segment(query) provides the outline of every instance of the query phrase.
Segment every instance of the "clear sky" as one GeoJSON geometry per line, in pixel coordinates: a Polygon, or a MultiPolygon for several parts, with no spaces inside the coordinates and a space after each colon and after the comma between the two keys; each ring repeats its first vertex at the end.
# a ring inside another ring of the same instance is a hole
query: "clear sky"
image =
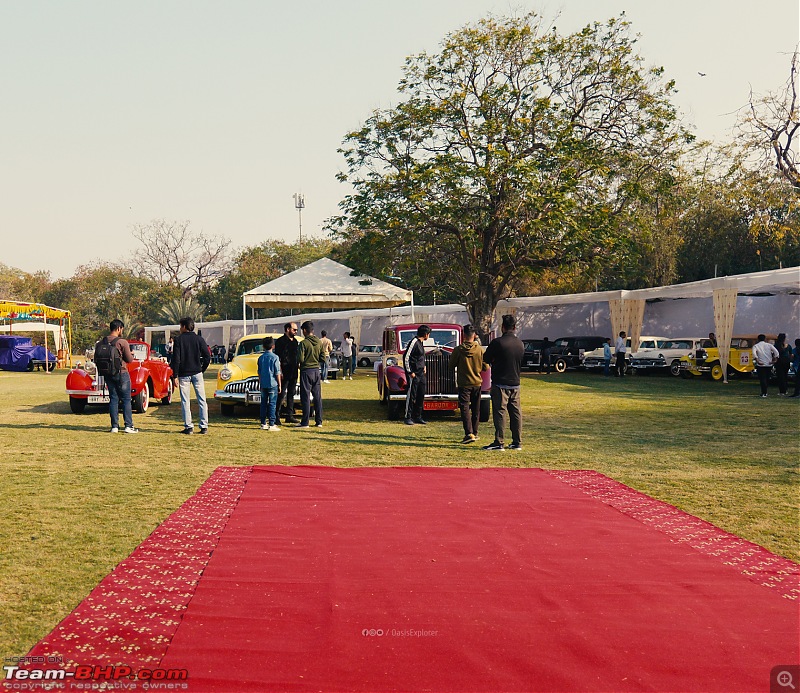
{"type": "Polygon", "coordinates": [[[234,248],[257,244],[269,238],[296,241],[299,223],[292,194],[304,194],[303,232],[318,235],[348,189],[334,179],[344,162],[336,150],[347,132],[358,127],[374,109],[393,105],[404,57],[425,50],[434,53],[445,34],[486,15],[538,11],[566,32],[624,11],[641,37],[640,50],[647,64],[665,66],[667,77],[677,80],[676,103],[701,137],[725,140],[734,122],[734,111],[746,103],[750,89],[760,93],[779,88],[788,76],[790,56],[798,41],[798,0],[770,0],[765,6],[750,0],[521,0],[513,3],[488,0],[294,0],[127,0],[0,0],[0,262],[28,271],[49,270],[54,278],[70,276],[78,265],[96,259],[115,261],[126,257],[138,246],[130,228],[155,218],[190,220],[192,228],[231,238],[234,248]]]}

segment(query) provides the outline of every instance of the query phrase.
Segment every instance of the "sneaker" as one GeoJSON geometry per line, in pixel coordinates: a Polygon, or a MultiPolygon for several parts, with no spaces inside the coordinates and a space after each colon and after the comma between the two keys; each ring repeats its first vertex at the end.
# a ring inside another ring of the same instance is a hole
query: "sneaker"
{"type": "Polygon", "coordinates": [[[302,429],[308,429],[310,428],[309,424],[301,424],[295,428],[302,429]]]}
{"type": "Polygon", "coordinates": [[[139,430],[133,427],[125,427],[124,432],[124,433],[129,434],[138,434],[139,430]]]}
{"type": "Polygon", "coordinates": [[[407,425],[414,425],[415,423],[415,421],[410,418],[408,418],[404,420],[404,423],[407,425]]]}
{"type": "Polygon", "coordinates": [[[466,434],[460,443],[465,444],[473,443],[475,440],[475,436],[471,434],[466,434]]]}
{"type": "Polygon", "coordinates": [[[270,426],[268,424],[264,423],[265,424],[261,424],[260,427],[263,430],[269,430],[270,428],[270,426]]]}
{"type": "Polygon", "coordinates": [[[513,443],[509,445],[507,449],[512,450],[518,451],[522,449],[522,447],[521,443],[513,443]]]}
{"type": "Polygon", "coordinates": [[[190,435],[194,433],[193,428],[194,427],[186,427],[179,432],[182,434],[190,435]]]}
{"type": "Polygon", "coordinates": [[[266,430],[273,431],[279,431],[282,429],[278,426],[276,425],[273,425],[266,427],[266,430]]]}
{"type": "Polygon", "coordinates": [[[492,451],[504,451],[504,444],[495,441],[488,445],[483,447],[483,450],[492,451]]]}
{"type": "Polygon", "coordinates": [[[331,382],[327,379],[326,379],[322,381],[323,383],[328,384],[331,382]]]}
{"type": "Polygon", "coordinates": [[[349,378],[352,382],[353,378],[352,375],[351,377],[350,375],[349,378]]]}
{"type": "Polygon", "coordinates": [[[323,427],[323,425],[320,421],[320,423],[315,423],[315,427],[319,428],[323,427]]]}
{"type": "Polygon", "coordinates": [[[767,398],[767,394],[763,394],[762,393],[761,398],[767,398]]]}
{"type": "Polygon", "coordinates": [[[117,433],[119,432],[119,428],[117,427],[113,427],[110,429],[110,433],[117,433]]]}
{"type": "Polygon", "coordinates": [[[415,424],[426,425],[429,423],[425,420],[420,418],[421,419],[414,419],[413,421],[415,424]]]}
{"type": "Polygon", "coordinates": [[[200,427],[199,432],[201,434],[207,434],[208,430],[208,427],[200,427]]]}

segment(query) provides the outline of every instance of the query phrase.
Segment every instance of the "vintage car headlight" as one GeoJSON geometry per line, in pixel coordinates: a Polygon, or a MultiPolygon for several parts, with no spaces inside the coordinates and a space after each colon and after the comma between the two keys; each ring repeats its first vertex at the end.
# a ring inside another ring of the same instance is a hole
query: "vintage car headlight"
{"type": "Polygon", "coordinates": [[[397,364],[397,359],[393,357],[389,357],[386,361],[386,366],[396,366],[397,364]]]}
{"type": "Polygon", "coordinates": [[[230,380],[232,376],[232,371],[227,367],[222,368],[219,373],[219,378],[224,381],[230,380]]]}

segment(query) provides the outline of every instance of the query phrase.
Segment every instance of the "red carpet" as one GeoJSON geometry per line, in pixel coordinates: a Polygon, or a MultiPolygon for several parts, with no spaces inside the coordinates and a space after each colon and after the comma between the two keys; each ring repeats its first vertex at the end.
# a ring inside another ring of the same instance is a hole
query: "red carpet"
{"type": "Polygon", "coordinates": [[[65,667],[93,663],[187,669],[191,691],[768,691],[771,667],[798,662],[798,565],[593,472],[552,472],[524,469],[262,467],[250,470],[222,468],[30,654],[63,656],[65,667]]]}

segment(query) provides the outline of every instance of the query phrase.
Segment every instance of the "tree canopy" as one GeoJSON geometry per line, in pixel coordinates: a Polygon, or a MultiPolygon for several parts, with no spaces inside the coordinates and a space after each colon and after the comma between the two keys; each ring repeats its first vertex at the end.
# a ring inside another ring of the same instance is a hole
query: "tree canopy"
{"type": "MultiPolygon", "coordinates": [[[[348,170],[339,177],[354,187],[341,204],[342,214],[331,222],[341,236],[373,234],[387,274],[394,264],[417,254],[423,265],[447,267],[453,288],[462,296],[474,321],[484,333],[489,330],[497,301],[507,295],[513,281],[525,272],[566,269],[581,263],[603,262],[626,251],[628,214],[633,204],[654,195],[671,184],[676,160],[689,136],[680,126],[670,97],[674,84],[663,79],[662,69],[645,69],[635,51],[629,25],[622,17],[590,25],[575,33],[563,35],[532,13],[519,18],[489,18],[447,36],[438,54],[408,57],[398,90],[402,100],[393,108],[374,112],[361,128],[347,135],[342,148],[348,170]]],[[[361,270],[382,273],[351,254],[348,259],[361,270]]]]}

